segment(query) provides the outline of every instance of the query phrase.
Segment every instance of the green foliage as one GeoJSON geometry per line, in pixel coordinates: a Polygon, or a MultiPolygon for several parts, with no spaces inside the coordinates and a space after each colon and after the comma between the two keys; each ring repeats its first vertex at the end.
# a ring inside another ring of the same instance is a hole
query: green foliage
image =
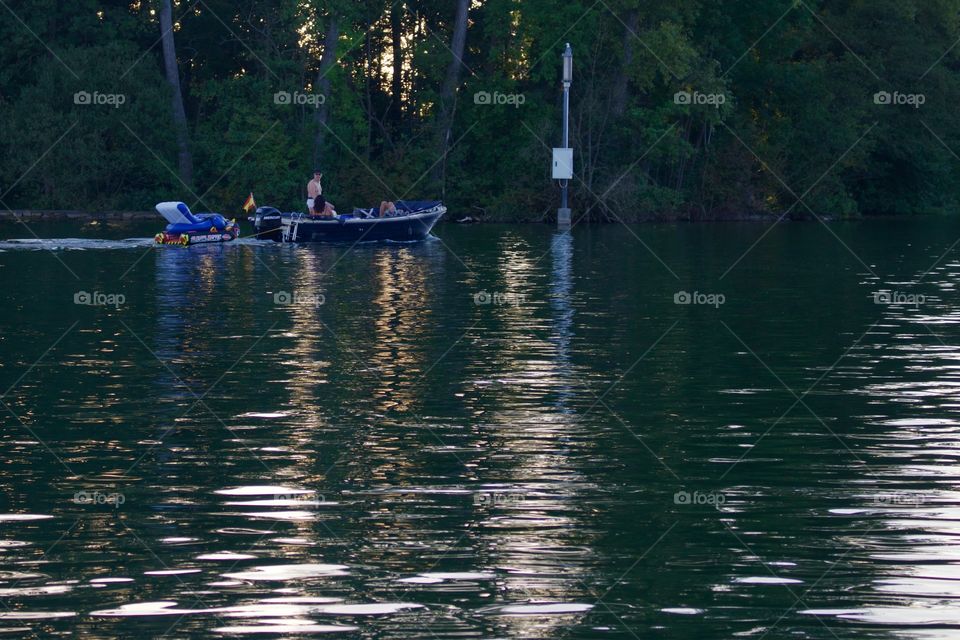
{"type": "Polygon", "coordinates": [[[316,103],[278,104],[277,93],[314,97],[326,29],[336,16],[340,35],[326,99],[327,124],[319,154],[329,197],[342,209],[398,198],[445,198],[455,214],[500,219],[547,219],[558,202],[557,186],[550,180],[550,148],[560,144],[560,54],[569,40],[576,55],[571,124],[577,177],[570,186],[574,209],[596,220],[828,214],[836,216],[953,211],[960,197],[957,170],[960,134],[953,111],[960,97],[960,0],[770,0],[672,0],[667,4],[630,0],[547,2],[543,0],[476,0],[472,7],[449,154],[439,159],[435,145],[440,92],[450,59],[455,4],[446,0],[175,1],[175,35],[194,163],[194,190],[179,183],[170,94],[160,60],[159,27],[152,2],[12,0],[0,32],[0,195],[11,208],[149,209],[156,200],[174,198],[234,215],[250,190],[260,203],[300,208],[318,134],[316,103]],[[74,95],[124,96],[123,104],[78,104],[74,95]],[[394,39],[401,42],[400,84],[392,82],[394,39]],[[922,95],[923,104],[882,104],[884,94],[900,100],[922,95]]]}
{"type": "Polygon", "coordinates": [[[48,56],[39,60],[33,70],[33,83],[23,87],[18,95],[0,110],[0,128],[5,132],[0,141],[0,171],[8,195],[3,198],[10,206],[79,210],[100,208],[143,209],[171,187],[175,179],[164,164],[176,153],[168,126],[169,118],[169,95],[165,85],[157,83],[157,63],[153,58],[140,59],[140,53],[127,43],[116,42],[98,46],[60,50],[60,61],[48,56]]]}

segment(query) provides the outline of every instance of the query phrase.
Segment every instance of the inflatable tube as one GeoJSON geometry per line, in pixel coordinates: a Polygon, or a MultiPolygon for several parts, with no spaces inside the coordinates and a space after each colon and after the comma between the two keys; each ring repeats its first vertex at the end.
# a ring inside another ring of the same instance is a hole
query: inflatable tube
{"type": "Polygon", "coordinates": [[[202,221],[191,212],[187,206],[181,202],[163,202],[156,205],[156,210],[171,224],[197,224],[202,221]]]}

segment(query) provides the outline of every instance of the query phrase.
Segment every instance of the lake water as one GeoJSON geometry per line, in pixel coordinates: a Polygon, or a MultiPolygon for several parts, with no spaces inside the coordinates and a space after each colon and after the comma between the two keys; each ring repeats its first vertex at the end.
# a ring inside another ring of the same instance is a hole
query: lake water
{"type": "MultiPolygon", "coordinates": [[[[361,638],[956,638],[960,628],[960,264],[950,248],[960,235],[960,223],[938,220],[857,223],[652,225],[579,228],[563,235],[546,226],[442,226],[431,241],[416,245],[288,246],[253,241],[185,249],[149,245],[155,229],[30,224],[37,236],[86,239],[0,243],[3,302],[0,319],[0,632],[14,637],[167,638],[327,636],[361,638]]],[[[0,238],[34,238],[26,228],[0,225],[0,238]]]]}

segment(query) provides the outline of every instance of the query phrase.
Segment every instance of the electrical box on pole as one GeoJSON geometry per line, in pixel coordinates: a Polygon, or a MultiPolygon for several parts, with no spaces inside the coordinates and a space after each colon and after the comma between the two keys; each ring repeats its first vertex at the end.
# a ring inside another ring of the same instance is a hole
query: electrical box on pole
{"type": "Polygon", "coordinates": [[[553,160],[552,177],[556,180],[571,180],[573,177],[573,148],[553,148],[553,160]]]}

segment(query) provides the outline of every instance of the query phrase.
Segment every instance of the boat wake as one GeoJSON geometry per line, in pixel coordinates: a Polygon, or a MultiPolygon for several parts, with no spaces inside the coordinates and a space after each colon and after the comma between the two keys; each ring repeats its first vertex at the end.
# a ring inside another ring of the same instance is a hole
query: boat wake
{"type": "MultiPolygon", "coordinates": [[[[0,252],[13,251],[36,251],[45,250],[60,251],[83,250],[124,250],[149,248],[155,246],[155,238],[131,238],[115,240],[90,238],[50,238],[46,239],[18,239],[0,240],[0,252]]],[[[236,241],[227,244],[235,246],[258,246],[265,247],[274,246],[276,243],[255,238],[241,238],[236,241]]],[[[182,247],[168,247],[174,251],[182,247]]]]}
{"type": "Polygon", "coordinates": [[[12,239],[0,241],[0,251],[29,250],[78,250],[133,249],[143,248],[153,245],[154,241],[152,238],[131,238],[119,240],[84,238],[57,238],[43,239],[32,238],[28,239],[12,239]]]}
{"type": "MultiPolygon", "coordinates": [[[[42,239],[30,238],[28,239],[16,239],[0,240],[0,252],[17,251],[40,251],[44,250],[59,251],[115,250],[145,249],[155,245],[155,238],[131,238],[115,240],[90,238],[52,238],[42,239]]],[[[233,242],[220,244],[215,246],[251,246],[264,247],[283,246],[272,241],[251,237],[241,237],[233,242]]],[[[374,241],[363,241],[356,244],[363,245],[371,244],[405,245],[416,244],[423,241],[415,241],[387,240],[382,242],[374,241]]],[[[424,239],[428,242],[437,241],[436,236],[429,235],[424,239]]],[[[181,247],[168,247],[173,250],[181,247]]]]}

